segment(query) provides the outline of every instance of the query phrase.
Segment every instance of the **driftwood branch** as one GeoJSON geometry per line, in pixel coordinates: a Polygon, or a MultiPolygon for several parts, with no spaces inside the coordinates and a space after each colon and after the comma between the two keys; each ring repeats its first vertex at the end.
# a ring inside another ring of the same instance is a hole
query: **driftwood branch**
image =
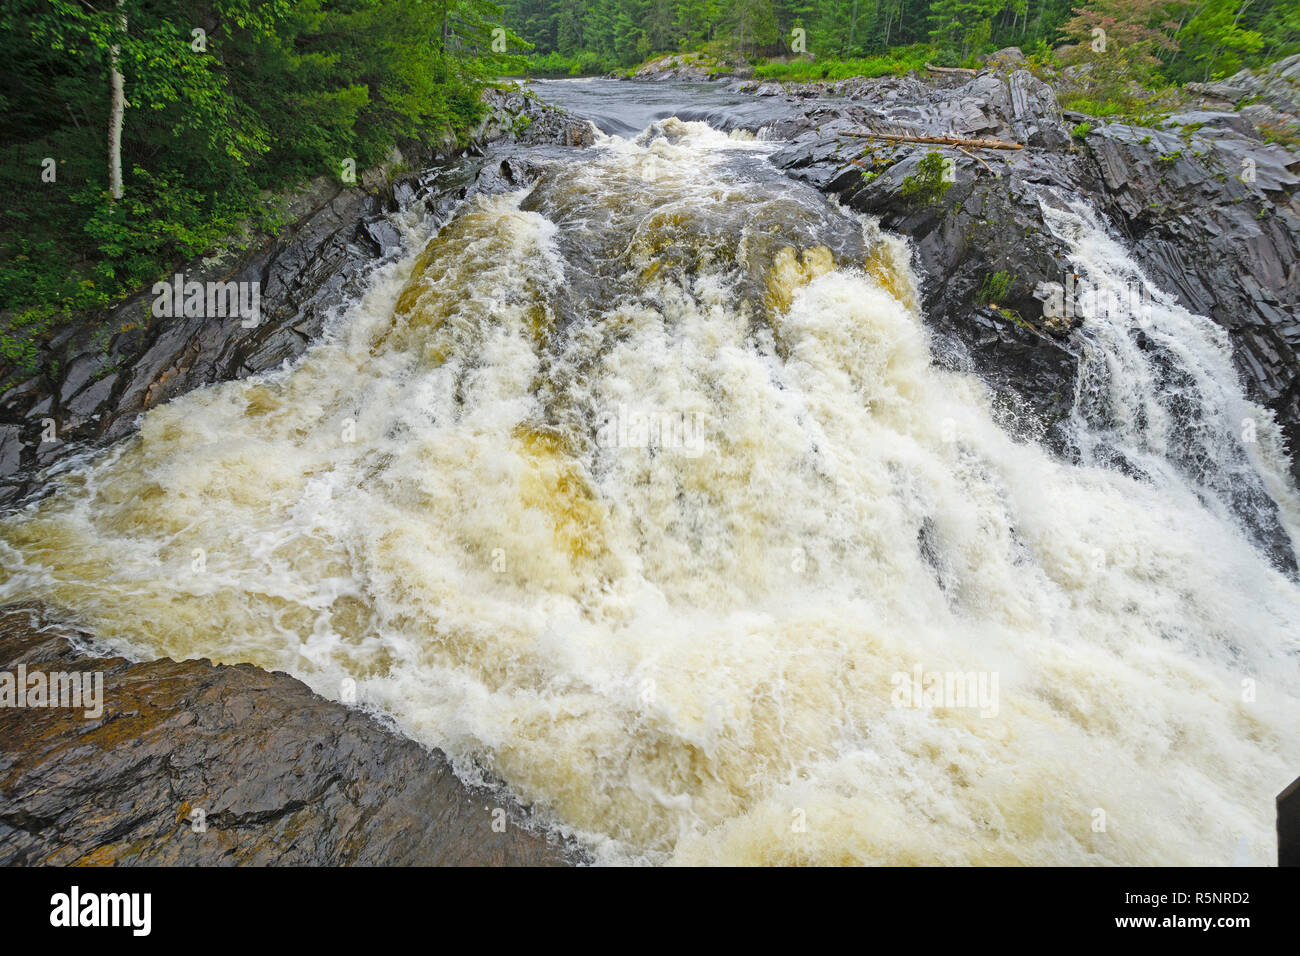
{"type": "Polygon", "coordinates": [[[992,169],[983,158],[963,147],[959,147],[959,150],[965,155],[977,161],[996,179],[1000,179],[1000,174],[992,169]]]}
{"type": "Polygon", "coordinates": [[[955,67],[946,67],[936,66],[927,62],[925,65],[928,70],[939,73],[959,74],[968,75],[975,75],[978,71],[974,69],[955,67]]]}
{"type": "Polygon", "coordinates": [[[1021,144],[989,139],[968,139],[953,137],[894,134],[875,132],[845,131],[842,135],[861,138],[878,139],[901,142],[928,143],[968,148],[1008,150],[1017,150],[1025,148],[1021,144]]]}

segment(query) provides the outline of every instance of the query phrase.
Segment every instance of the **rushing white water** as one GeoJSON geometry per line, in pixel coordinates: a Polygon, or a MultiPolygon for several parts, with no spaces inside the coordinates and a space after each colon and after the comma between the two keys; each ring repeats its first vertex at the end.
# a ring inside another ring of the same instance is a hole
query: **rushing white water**
{"type": "Polygon", "coordinates": [[[1079,278],[1073,289],[1073,311],[1082,318],[1084,348],[1074,407],[1072,432],[1084,460],[1096,464],[1116,463],[1166,484],[1183,481],[1200,490],[1205,501],[1222,516],[1245,516],[1254,531],[1271,530],[1280,541],[1294,540],[1300,524],[1300,503],[1288,477],[1282,435],[1271,413],[1243,398],[1226,331],[1207,318],[1189,312],[1151,282],[1085,203],[1076,200],[1064,206],[1043,202],[1044,219],[1057,236],[1069,241],[1079,278]]]}
{"type": "MultiPolygon", "coordinates": [[[[196,391],[146,415],[139,435],[68,477],[57,494],[0,526],[1,596],[60,607],[137,655],[207,656],[289,670],[332,697],[347,678],[414,737],[445,749],[468,779],[486,771],[605,863],[1228,863],[1243,845],[1253,863],[1271,859],[1273,796],[1300,768],[1300,587],[1278,572],[1181,466],[1122,469],[1065,463],[997,428],[980,381],[932,366],[904,244],[761,168],[765,146],[671,119],[635,141],[605,139],[594,155],[556,166],[530,191],[475,199],[422,250],[378,273],[369,291],[293,369],[196,391]],[[899,706],[916,667],[924,674],[973,674],[985,694],[976,706],[899,706]]],[[[1197,389],[1252,416],[1226,367],[1196,344],[1197,389]]],[[[1091,252],[1104,235],[1076,214],[1078,257],[1098,274],[1123,251],[1091,252]]],[[[1151,319],[1164,335],[1185,336],[1185,314],[1165,308],[1151,319]]],[[[1250,454],[1280,484],[1275,447],[1262,440],[1250,454]]],[[[1133,365],[1117,353],[1109,381],[1124,390],[1133,365]]],[[[1151,408],[1124,435],[1158,434],[1151,408]]],[[[1154,437],[1142,446],[1147,464],[1169,456],[1154,437]]]]}

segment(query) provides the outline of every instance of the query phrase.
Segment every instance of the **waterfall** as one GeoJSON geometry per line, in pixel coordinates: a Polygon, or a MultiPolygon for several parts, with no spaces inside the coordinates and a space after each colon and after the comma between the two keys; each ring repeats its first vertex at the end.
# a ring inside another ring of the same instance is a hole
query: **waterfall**
{"type": "Polygon", "coordinates": [[[1085,347],[1076,389],[1071,433],[1085,462],[1121,467],[1163,485],[1182,482],[1194,489],[1208,506],[1263,546],[1289,556],[1300,528],[1300,503],[1288,476],[1282,437],[1271,411],[1246,400],[1233,365],[1227,332],[1204,316],[1192,314],[1155,286],[1119,242],[1109,235],[1094,210],[1078,200],[1065,204],[1055,195],[1042,203],[1046,224],[1071,247],[1074,270],[1059,291],[1067,316],[1081,318],[1080,333],[1085,347]]]}
{"type": "Polygon", "coordinates": [[[474,197],[436,234],[412,212],[402,220],[412,252],[382,268],[301,361],[275,373],[197,390],[145,415],[139,433],[64,476],[56,493],[0,523],[0,597],[45,602],[133,656],[205,657],[290,671],[330,698],[346,685],[415,738],[447,751],[465,780],[509,787],[549,828],[578,837],[600,863],[1216,864],[1271,859],[1272,798],[1300,765],[1300,588],[1256,546],[1241,518],[1246,493],[1277,499],[1282,523],[1295,513],[1270,420],[1241,396],[1222,333],[1152,288],[1085,209],[1063,207],[1053,221],[1075,248],[1079,273],[1100,288],[1142,282],[1152,313],[1090,315],[1073,430],[1079,454],[1067,461],[998,428],[981,381],[934,365],[905,243],[769,167],[771,144],[672,118],[579,154],[541,156],[542,179],[517,193],[474,197]]]}

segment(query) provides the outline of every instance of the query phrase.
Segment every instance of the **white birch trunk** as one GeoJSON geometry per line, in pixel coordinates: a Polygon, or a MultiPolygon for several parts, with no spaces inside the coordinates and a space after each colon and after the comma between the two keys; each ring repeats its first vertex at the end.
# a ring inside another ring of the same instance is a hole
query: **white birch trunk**
{"type": "MultiPolygon", "coordinates": [[[[108,152],[109,180],[111,195],[115,200],[122,198],[124,192],[121,159],[121,140],[125,105],[124,86],[124,78],[119,68],[119,45],[115,42],[110,48],[110,80],[111,104],[108,131],[108,152]]],[[[117,0],[119,29],[124,33],[126,28],[126,17],[122,9],[124,0],[117,0]]]]}

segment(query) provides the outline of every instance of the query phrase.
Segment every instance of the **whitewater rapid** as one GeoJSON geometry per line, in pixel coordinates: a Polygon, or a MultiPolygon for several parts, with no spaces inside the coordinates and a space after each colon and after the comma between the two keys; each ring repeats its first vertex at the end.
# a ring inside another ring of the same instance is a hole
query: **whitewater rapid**
{"type": "MultiPolygon", "coordinates": [[[[474,197],[436,235],[414,211],[400,220],[412,253],[384,267],[301,361],[276,373],[201,389],[147,413],[137,434],[66,476],[55,494],[0,523],[0,599],[44,601],[134,656],[206,657],[286,670],[333,698],[346,686],[417,739],[446,750],[466,781],[500,781],[549,827],[579,839],[598,863],[1212,864],[1273,859],[1273,797],[1300,769],[1300,587],[1273,567],[1214,493],[1219,477],[1190,467],[1126,337],[1122,314],[1095,321],[1080,396],[1077,465],[999,429],[981,381],[934,365],[905,243],[769,169],[766,144],[669,119],[632,140],[612,136],[578,159],[550,160],[540,183],[512,194],[474,197]],[[980,701],[920,700],[904,692],[920,674],[972,676],[980,701]],[[1145,467],[1111,467],[1117,452],[1145,467]]],[[[1184,344],[1208,455],[1217,429],[1258,420],[1259,441],[1220,440],[1228,470],[1268,487],[1288,522],[1295,502],[1268,414],[1245,401],[1213,326],[1162,301],[1143,321],[1184,344]]],[[[1061,211],[1082,271],[1098,280],[1128,257],[1084,211],[1061,211]]]]}

